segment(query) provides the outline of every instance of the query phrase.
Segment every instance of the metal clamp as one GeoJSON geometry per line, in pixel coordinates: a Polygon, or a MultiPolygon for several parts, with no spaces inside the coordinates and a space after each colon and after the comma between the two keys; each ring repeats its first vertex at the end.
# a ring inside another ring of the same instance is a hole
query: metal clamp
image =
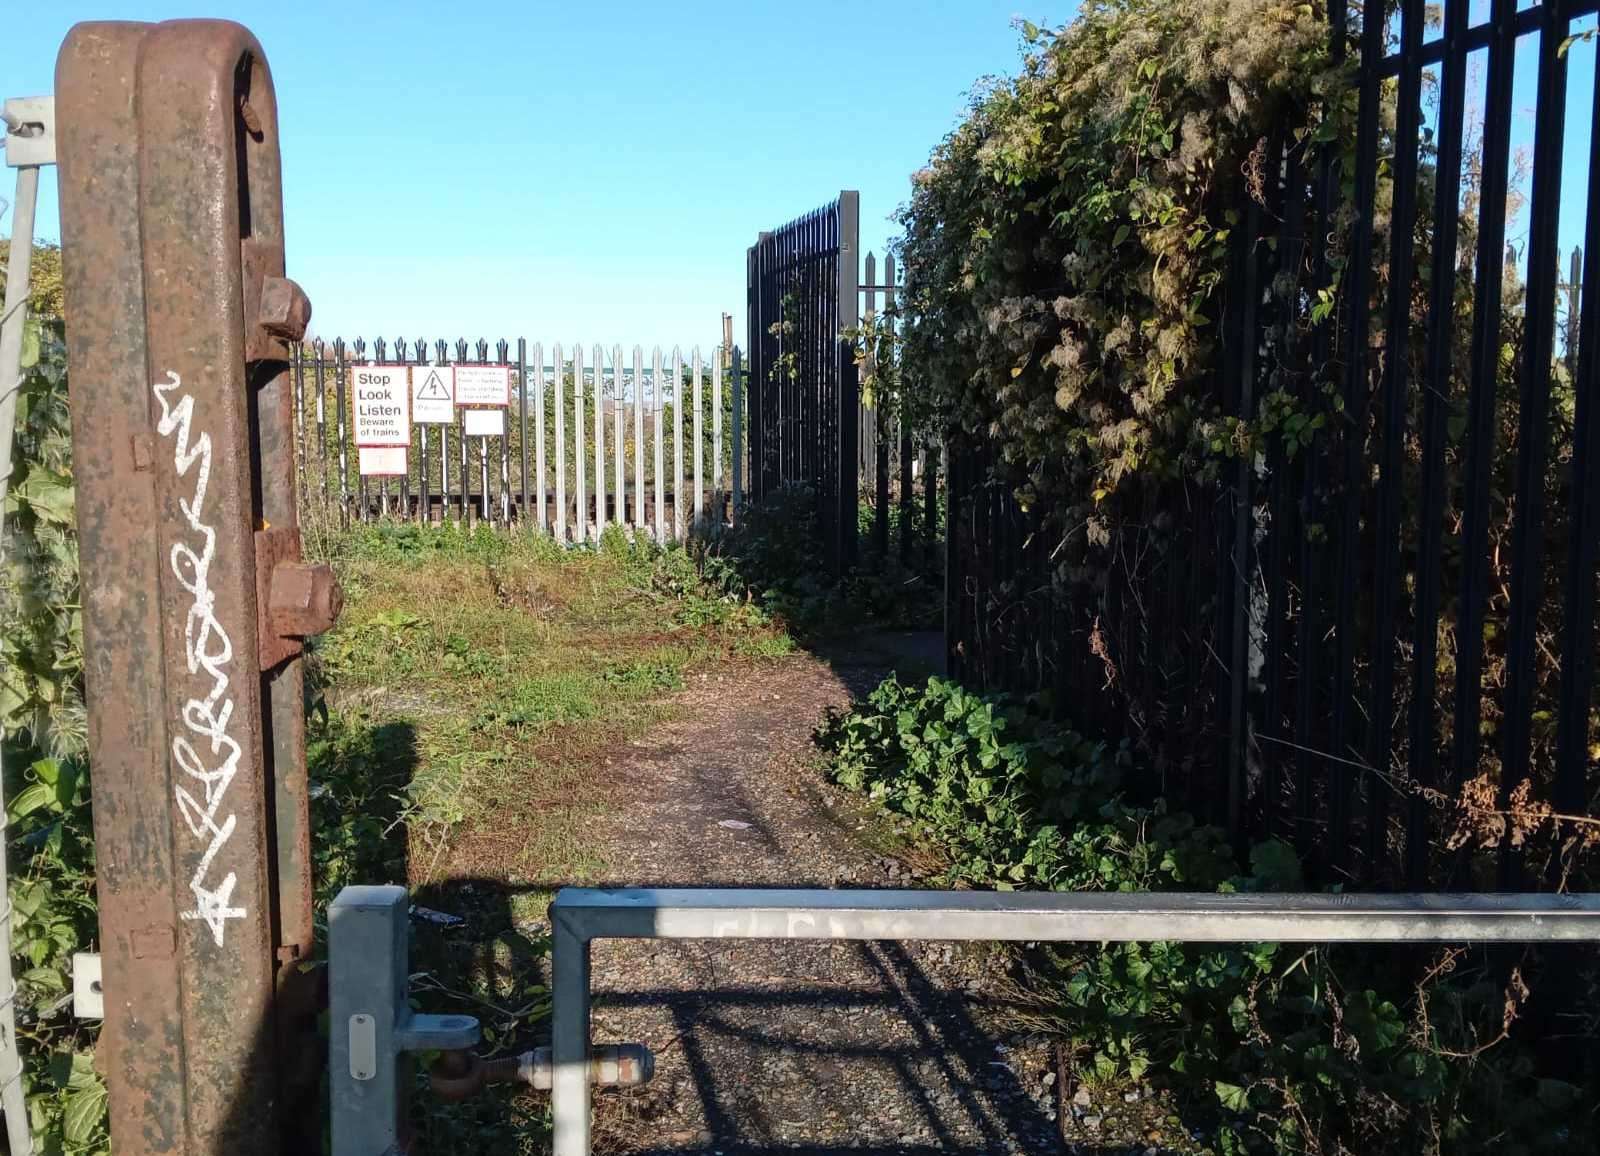
{"type": "MultiPolygon", "coordinates": [[[[521,1083],[530,1088],[547,1091],[552,1088],[554,1071],[553,1048],[541,1046],[520,1054],[491,1060],[483,1060],[465,1051],[450,1051],[442,1054],[429,1073],[430,1087],[441,1099],[453,1101],[465,1100],[490,1084],[521,1083]]],[[[594,1047],[590,1050],[589,1080],[595,1087],[638,1087],[650,1081],[655,1073],[655,1055],[647,1046],[638,1042],[594,1047]]]]}

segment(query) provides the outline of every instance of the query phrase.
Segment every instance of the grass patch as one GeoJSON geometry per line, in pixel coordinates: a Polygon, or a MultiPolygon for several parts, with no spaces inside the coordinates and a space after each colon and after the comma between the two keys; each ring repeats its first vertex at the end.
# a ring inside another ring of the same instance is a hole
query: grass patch
{"type": "Polygon", "coordinates": [[[664,715],[666,697],[683,686],[688,672],[720,661],[783,657],[794,643],[749,601],[707,582],[684,550],[637,542],[613,528],[596,549],[568,549],[543,536],[402,525],[361,527],[329,544],[348,597],[339,627],[315,644],[330,736],[354,726],[406,728],[412,757],[405,783],[389,783],[411,843],[406,882],[435,883],[443,872],[534,872],[553,882],[577,868],[575,827],[605,801],[587,762],[608,746],[636,736],[664,715]],[[469,844],[488,859],[452,853],[452,839],[492,825],[469,844]]]}
{"type": "MultiPolygon", "coordinates": [[[[410,886],[416,903],[463,922],[413,921],[413,990],[431,1011],[472,1013],[484,1024],[487,1052],[530,1047],[549,1008],[538,967],[549,946],[539,929],[554,887],[596,877],[605,869],[583,832],[607,804],[604,776],[593,773],[618,748],[670,715],[672,696],[694,671],[722,662],[780,658],[794,649],[787,635],[752,601],[707,582],[682,548],[662,549],[612,531],[597,549],[570,549],[538,536],[395,525],[358,528],[324,543],[347,594],[337,629],[313,643],[311,669],[313,705],[307,750],[312,776],[320,911],[346,883],[395,882],[410,886]]],[[[446,1106],[425,1091],[416,1096],[419,1139],[430,1151],[541,1151],[548,1141],[545,1102],[511,1089],[491,1089],[468,1103],[446,1106]]]]}

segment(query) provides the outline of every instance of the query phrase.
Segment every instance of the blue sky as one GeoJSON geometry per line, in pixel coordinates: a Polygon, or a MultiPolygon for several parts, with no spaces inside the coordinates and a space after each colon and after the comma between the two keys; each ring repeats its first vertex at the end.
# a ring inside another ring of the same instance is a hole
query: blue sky
{"type": "MultiPolygon", "coordinates": [[[[245,22],[262,41],[275,74],[282,124],[290,270],[313,298],[315,331],[327,336],[525,337],[540,341],[712,345],[724,310],[734,314],[735,340],[744,343],[744,252],[754,235],[853,187],[861,191],[863,247],[881,251],[912,174],[964,111],[968,91],[982,76],[1012,72],[1020,59],[1016,17],[1054,26],[1072,18],[1076,0],[915,0],[594,3],[463,0],[450,6],[406,0],[256,0],[108,0],[21,8],[0,40],[0,96],[49,92],[57,47],[72,22],[93,18],[156,20],[205,11],[245,22]]],[[[1580,42],[1571,52],[1561,232],[1563,253],[1581,238],[1596,45],[1580,42]]],[[[1534,55],[1525,37],[1516,60],[1514,144],[1531,145],[1534,55]]],[[[47,171],[40,232],[56,236],[54,175],[47,171]]],[[[1487,14],[1487,0],[1468,0],[1474,24],[1487,14]]],[[[1508,229],[1513,244],[1525,238],[1526,217],[1508,229]]]]}
{"type": "MultiPolygon", "coordinates": [[[[1020,53],[1012,16],[1062,23],[1077,6],[1069,0],[808,0],[804,3],[564,2],[367,0],[109,0],[46,5],[7,0],[17,6],[0,41],[0,96],[51,92],[55,52],[71,23],[94,18],[153,20],[204,13],[239,20],[261,39],[274,74],[282,125],[289,270],[312,297],[315,331],[328,336],[527,337],[531,340],[712,345],[720,339],[720,314],[734,313],[736,340],[744,340],[745,249],[759,232],[852,188],[861,190],[863,246],[881,250],[890,215],[908,193],[910,176],[959,117],[978,78],[1015,69],[1020,53]]],[[[57,235],[52,176],[40,232],[57,235]]]]}

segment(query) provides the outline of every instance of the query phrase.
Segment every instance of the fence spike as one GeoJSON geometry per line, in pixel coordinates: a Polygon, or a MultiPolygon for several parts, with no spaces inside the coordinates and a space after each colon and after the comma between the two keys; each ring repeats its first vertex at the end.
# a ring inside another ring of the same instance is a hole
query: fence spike
{"type": "Polygon", "coordinates": [[[562,344],[556,343],[553,348],[554,375],[555,455],[555,533],[558,538],[565,540],[567,535],[566,498],[565,402],[564,397],[564,377],[565,373],[562,344]]]}
{"type": "Polygon", "coordinates": [[[692,388],[693,420],[693,472],[694,492],[693,501],[694,523],[697,532],[701,532],[704,515],[703,458],[703,382],[704,366],[700,348],[697,344],[693,349],[692,388]]]}
{"type": "Polygon", "coordinates": [[[664,486],[664,449],[663,424],[664,404],[662,392],[662,351],[658,344],[654,349],[651,375],[654,449],[653,466],[655,521],[655,532],[658,543],[666,542],[664,486]]]}
{"type": "Polygon", "coordinates": [[[722,487],[723,425],[723,414],[722,410],[724,362],[730,351],[726,346],[719,345],[714,352],[712,367],[712,401],[711,408],[713,425],[711,465],[714,525],[720,530],[724,517],[724,499],[722,487]]]}
{"type": "Polygon", "coordinates": [[[681,347],[674,345],[671,372],[673,407],[673,452],[674,456],[672,506],[673,510],[672,525],[674,539],[680,540],[684,537],[685,521],[683,506],[684,479],[682,391],[682,360],[681,347]]]}
{"type": "Polygon", "coordinates": [[[604,425],[604,399],[603,386],[604,350],[600,343],[595,343],[592,348],[594,390],[593,394],[594,458],[594,536],[597,544],[604,529],[606,496],[605,488],[604,425]]]}
{"type": "Polygon", "coordinates": [[[623,352],[620,344],[615,344],[612,351],[612,362],[614,489],[613,509],[614,519],[619,527],[625,527],[627,522],[627,511],[624,472],[624,417],[623,352]]]}
{"type": "Polygon", "coordinates": [[[634,422],[635,443],[634,450],[634,528],[641,533],[646,525],[644,492],[645,478],[644,382],[642,348],[636,344],[632,350],[634,422]]]}
{"type": "Polygon", "coordinates": [[[587,506],[584,400],[584,350],[582,342],[575,342],[572,353],[573,367],[573,434],[575,465],[575,505],[574,532],[576,542],[586,541],[588,515],[587,506]]]}
{"type": "Polygon", "coordinates": [[[545,376],[543,343],[537,342],[533,345],[532,360],[535,390],[531,398],[535,416],[535,429],[534,438],[537,505],[534,522],[542,532],[549,529],[547,502],[545,403],[545,376]]]}

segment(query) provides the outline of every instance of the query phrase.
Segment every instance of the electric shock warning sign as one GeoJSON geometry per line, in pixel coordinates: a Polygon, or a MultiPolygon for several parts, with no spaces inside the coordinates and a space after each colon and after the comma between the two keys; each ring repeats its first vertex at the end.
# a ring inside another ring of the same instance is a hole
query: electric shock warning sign
{"type": "Polygon", "coordinates": [[[455,420],[454,395],[454,368],[447,366],[416,366],[411,368],[411,417],[413,424],[453,424],[455,420]]]}

